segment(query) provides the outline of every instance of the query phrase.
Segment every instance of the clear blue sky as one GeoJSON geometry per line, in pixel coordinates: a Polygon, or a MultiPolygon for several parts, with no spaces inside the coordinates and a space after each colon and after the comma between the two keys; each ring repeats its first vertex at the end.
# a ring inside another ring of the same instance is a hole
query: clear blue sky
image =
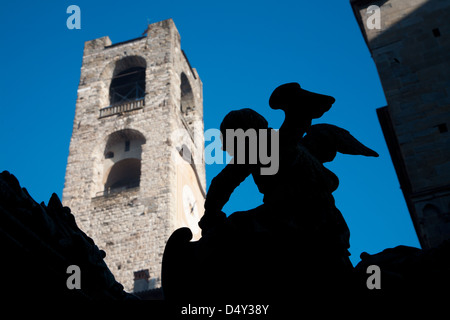
{"type": "MultiPolygon", "coordinates": [[[[223,117],[232,109],[250,107],[265,116],[272,127],[279,128],[284,118],[283,112],[270,109],[267,102],[270,94],[278,84],[297,81],[306,89],[332,95],[337,99],[333,108],[316,122],[331,123],[347,129],[362,142],[379,153],[380,158],[367,158],[360,156],[339,155],[328,167],[340,178],[340,187],[334,194],[338,208],[342,211],[351,231],[351,257],[354,264],[359,261],[360,252],[376,253],[388,247],[403,245],[419,246],[377,118],[375,110],[386,103],[376,70],[352,12],[349,0],[292,1],[180,1],[78,1],[53,1],[11,1],[3,3],[0,10],[1,59],[2,63],[0,82],[0,171],[7,170],[16,175],[21,183],[37,201],[47,202],[53,191],[61,197],[63,187],[83,51],[85,41],[108,35],[114,43],[138,37],[145,30],[148,18],[151,23],[169,18],[173,19],[181,35],[181,44],[191,63],[198,71],[204,85],[204,113],[205,129],[218,127],[223,117]],[[75,4],[81,8],[81,30],[70,30],[66,28],[67,6],[75,4]]],[[[250,177],[237,189],[224,209],[227,214],[255,207],[261,203],[262,199],[250,177]]],[[[224,165],[206,165],[207,183],[222,169],[224,165]]]]}

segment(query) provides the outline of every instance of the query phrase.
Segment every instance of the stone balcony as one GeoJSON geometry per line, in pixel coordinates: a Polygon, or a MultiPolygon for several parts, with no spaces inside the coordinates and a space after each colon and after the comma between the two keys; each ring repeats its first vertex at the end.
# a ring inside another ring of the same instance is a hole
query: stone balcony
{"type": "Polygon", "coordinates": [[[144,107],[145,103],[144,104],[145,98],[140,98],[142,99],[126,101],[119,104],[116,104],[100,109],[100,114],[99,118],[102,118],[131,111],[141,109],[144,107]]]}

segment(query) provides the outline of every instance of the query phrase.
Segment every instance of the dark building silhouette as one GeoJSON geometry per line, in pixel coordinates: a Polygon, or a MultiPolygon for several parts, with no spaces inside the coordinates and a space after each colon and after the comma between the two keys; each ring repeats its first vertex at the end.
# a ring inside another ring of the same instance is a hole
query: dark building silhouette
{"type": "Polygon", "coordinates": [[[388,105],[377,110],[378,116],[405,199],[420,242],[423,248],[430,248],[438,245],[444,240],[450,238],[450,53],[450,2],[443,0],[384,0],[380,1],[350,0],[351,4],[360,28],[377,68],[388,105]]]}

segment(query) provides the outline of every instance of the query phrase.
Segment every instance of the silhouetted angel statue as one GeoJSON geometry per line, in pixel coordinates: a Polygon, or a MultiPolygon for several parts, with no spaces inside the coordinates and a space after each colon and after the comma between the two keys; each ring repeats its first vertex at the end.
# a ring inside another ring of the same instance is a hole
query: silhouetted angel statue
{"type": "MultiPolygon", "coordinates": [[[[239,149],[229,150],[226,142],[227,130],[241,130],[256,129],[259,147],[261,130],[270,130],[275,138],[267,141],[267,150],[278,151],[279,168],[275,174],[263,175],[260,169],[266,165],[260,162],[239,164],[232,161],[212,180],[205,200],[205,213],[199,224],[202,229],[202,238],[196,243],[179,245],[190,238],[188,230],[176,231],[167,244],[163,269],[168,270],[162,280],[177,271],[164,267],[177,261],[175,251],[185,257],[190,248],[201,261],[202,271],[198,276],[209,281],[197,282],[200,297],[205,289],[211,298],[213,291],[222,297],[229,282],[238,278],[241,284],[240,293],[267,296],[267,290],[290,292],[298,285],[320,293],[324,287],[335,289],[349,284],[353,268],[348,257],[349,239],[349,230],[341,213],[336,207],[332,192],[338,188],[339,180],[332,172],[323,166],[324,162],[332,161],[338,153],[369,156],[379,156],[376,152],[363,145],[346,130],[330,124],[311,125],[312,119],[320,118],[336,102],[333,97],[303,90],[298,83],[287,83],[276,88],[269,99],[271,109],[283,109],[286,118],[278,131],[269,128],[265,118],[251,109],[235,110],[226,115],[220,127],[222,135],[223,150],[235,158],[239,149]],[[255,209],[233,213],[228,218],[222,210],[235,188],[246,179],[251,174],[259,191],[264,194],[263,204],[255,209]],[[269,287],[264,279],[270,271],[278,276],[277,284],[269,287]],[[274,149],[273,143],[280,144],[274,149]]],[[[169,296],[175,292],[170,289],[174,284],[173,279],[169,283],[169,296]]],[[[248,154],[250,147],[246,141],[245,150],[248,154]]]]}
{"type": "Polygon", "coordinates": [[[365,146],[356,139],[346,130],[331,124],[315,124],[308,130],[308,134],[301,140],[303,144],[310,152],[314,156],[322,163],[331,162],[336,156],[338,152],[343,154],[356,155],[360,155],[378,157],[377,153],[371,149],[365,146]]]}
{"type": "MultiPolygon", "coordinates": [[[[292,225],[293,221],[305,234],[314,233],[318,239],[316,243],[323,242],[325,247],[330,248],[325,242],[328,236],[331,244],[336,245],[335,238],[340,238],[339,242],[347,249],[349,245],[349,232],[344,220],[334,205],[334,200],[331,194],[338,186],[339,180],[332,172],[325,168],[322,164],[333,160],[338,152],[348,154],[370,156],[379,156],[376,152],[363,145],[346,130],[330,124],[321,124],[311,125],[312,119],[321,117],[336,100],[332,97],[307,91],[301,88],[298,83],[288,83],[275,89],[268,102],[273,109],[285,110],[286,118],[279,131],[279,155],[280,159],[279,170],[275,175],[260,175],[260,164],[229,164],[211,181],[205,204],[205,214],[199,224],[205,233],[226,217],[221,211],[234,190],[248,175],[252,174],[259,191],[264,194],[264,204],[269,207],[257,212],[264,211],[271,216],[271,220],[277,219],[274,210],[279,215],[290,216],[292,225]]],[[[220,128],[224,138],[228,129],[269,129],[267,121],[258,113],[250,109],[241,109],[229,113],[224,119],[220,128]]],[[[227,150],[224,142],[224,150],[232,154],[235,150],[227,150]]],[[[232,218],[239,219],[236,213],[232,218]]]]}

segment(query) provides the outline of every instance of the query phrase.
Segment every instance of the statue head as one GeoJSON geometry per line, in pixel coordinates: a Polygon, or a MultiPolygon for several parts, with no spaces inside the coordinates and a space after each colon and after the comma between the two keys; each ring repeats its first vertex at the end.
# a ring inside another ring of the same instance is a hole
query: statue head
{"type": "Polygon", "coordinates": [[[269,99],[269,104],[272,109],[281,109],[287,113],[294,113],[298,115],[303,116],[311,120],[311,119],[320,118],[324,113],[330,109],[335,100],[332,96],[325,95],[312,92],[302,89],[298,83],[294,82],[292,83],[288,83],[278,86],[272,93],[269,99]]]}
{"type": "Polygon", "coordinates": [[[261,115],[255,111],[251,109],[247,108],[242,108],[244,109],[234,110],[228,113],[224,118],[220,126],[221,137],[222,141],[222,149],[232,155],[234,154],[234,150],[226,150],[226,142],[227,130],[231,130],[235,131],[239,129],[243,129],[244,133],[248,133],[248,130],[251,129],[255,131],[256,137],[258,134],[260,129],[268,129],[268,123],[266,119],[261,115]]]}

